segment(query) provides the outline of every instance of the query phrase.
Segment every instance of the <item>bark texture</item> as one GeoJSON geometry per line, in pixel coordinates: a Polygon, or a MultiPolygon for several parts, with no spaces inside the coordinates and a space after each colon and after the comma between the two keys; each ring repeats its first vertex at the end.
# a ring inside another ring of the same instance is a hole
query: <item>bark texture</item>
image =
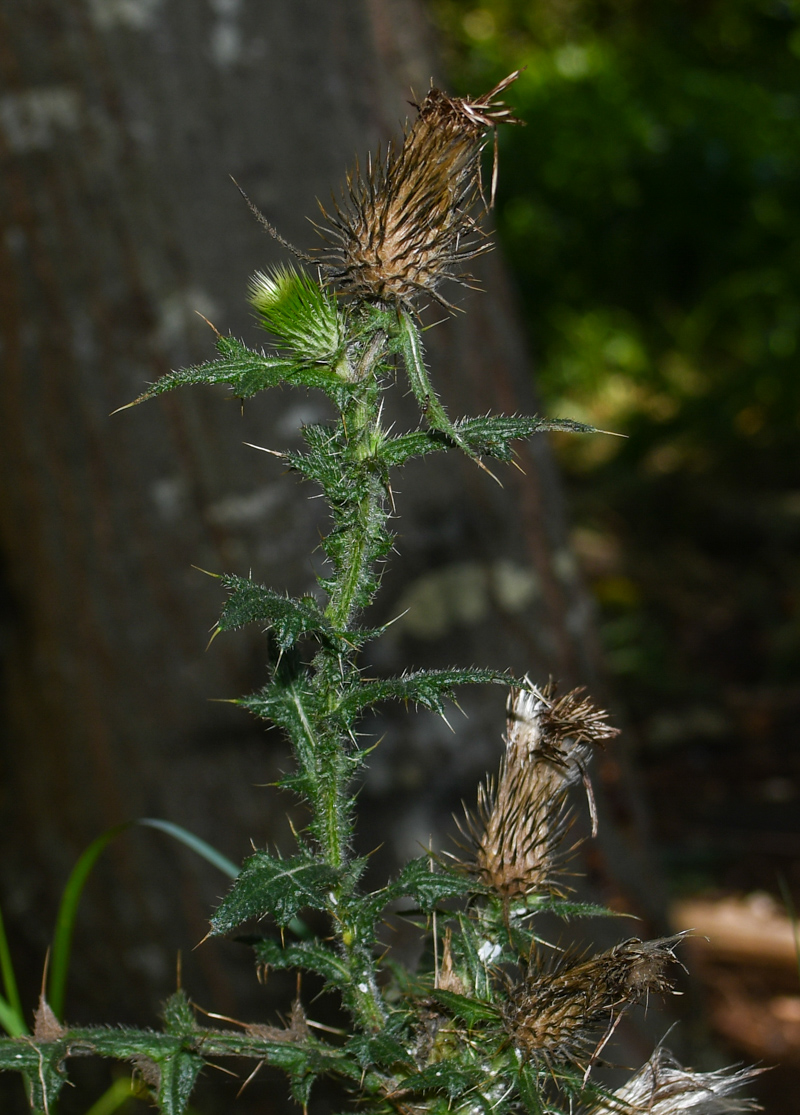
{"type": "MultiPolygon", "coordinates": [[[[134,816],[157,816],[181,823],[238,861],[256,845],[286,838],[285,802],[265,787],[288,761],[281,741],[233,707],[208,699],[234,697],[261,684],[263,648],[257,633],[222,637],[203,650],[222,601],[217,583],[196,569],[242,573],[295,593],[311,589],[322,506],[273,460],[243,445],[293,446],[300,423],[325,417],[325,401],[286,389],[240,407],[215,389],[191,390],[109,418],[165,370],[212,357],[214,338],[199,314],[253,343],[258,336],[244,300],[248,276],[282,254],[257,226],[229,180],[233,176],[287,238],[307,248],[315,239],[306,219],[341,181],[345,167],[397,131],[411,93],[440,78],[425,10],[416,0],[27,0],[4,0],[0,12],[0,290],[2,389],[3,709],[0,892],[15,951],[26,963],[23,990],[32,1005],[60,889],[79,852],[103,829],[134,816]]],[[[372,654],[376,670],[452,662],[501,665],[574,684],[595,676],[590,611],[567,544],[560,493],[547,442],[543,437],[521,452],[525,474],[504,469],[502,490],[467,460],[433,458],[406,471],[397,495],[400,555],[387,569],[381,615],[409,611],[372,654]]],[[[70,1021],[152,1021],[154,1005],[174,988],[176,951],[184,948],[184,983],[199,1002],[224,1013],[264,1011],[246,950],[220,942],[189,951],[205,932],[207,910],[228,884],[187,852],[150,831],[124,835],[104,856],[82,906],[68,1008],[70,1021]]],[[[367,727],[385,735],[362,797],[366,846],[387,837],[369,832],[370,817],[399,822],[378,865],[443,837],[444,817],[500,754],[503,694],[468,694],[452,735],[438,719],[392,712],[367,727]]],[[[496,253],[480,263],[485,294],[464,297],[465,314],[427,333],[433,375],[452,414],[536,409],[513,296],[496,253]]],[[[636,871],[621,835],[632,818],[620,812],[613,834],[616,878],[636,871]]],[[[398,424],[419,421],[400,385],[393,400],[398,424]]]]}

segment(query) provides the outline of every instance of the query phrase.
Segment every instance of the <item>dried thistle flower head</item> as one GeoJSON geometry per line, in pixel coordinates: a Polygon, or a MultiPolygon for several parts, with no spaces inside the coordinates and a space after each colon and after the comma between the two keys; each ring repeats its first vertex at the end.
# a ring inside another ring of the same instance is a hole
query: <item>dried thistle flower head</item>
{"type": "Polygon", "coordinates": [[[594,708],[578,689],[557,699],[552,685],[543,689],[512,689],[508,706],[506,748],[496,783],[492,778],[479,789],[477,817],[468,813],[461,832],[471,841],[473,861],[463,864],[506,900],[559,889],[554,877],[561,862],[559,848],[572,818],[566,796],[570,786],[582,780],[586,788],[594,825],[595,815],[587,768],[592,746],[619,733],[606,722],[606,712],[594,708]]]}
{"type": "Polygon", "coordinates": [[[586,958],[565,958],[551,971],[535,971],[511,993],[504,1020],[511,1041],[524,1055],[550,1065],[571,1061],[577,1062],[601,1048],[619,1016],[628,1007],[644,1000],[652,993],[662,993],[672,990],[664,971],[668,964],[675,961],[674,949],[681,935],[646,942],[633,938],[602,953],[586,958]],[[597,1033],[603,1030],[607,1032],[597,1045],[597,1033]]]}
{"type": "MultiPolygon", "coordinates": [[[[468,283],[468,278],[458,274],[461,265],[489,247],[469,212],[482,195],[480,156],[488,133],[500,122],[518,123],[497,96],[519,75],[515,71],[480,99],[452,98],[433,87],[419,106],[417,119],[406,129],[400,149],[390,143],[385,158],[370,159],[363,177],[359,168],[347,178],[347,195],[342,207],[334,200],[334,213],[322,212],[328,225],[320,230],[332,247],[325,258],[329,276],[341,289],[363,299],[408,306],[423,293],[450,307],[436,289],[445,278],[468,283]]],[[[492,201],[496,179],[496,148],[492,183],[492,201]]]]}
{"type": "Polygon", "coordinates": [[[626,1084],[615,1092],[613,1106],[602,1105],[593,1109],[590,1115],[608,1115],[621,1111],[644,1115],[737,1115],[761,1109],[755,1101],[734,1094],[747,1084],[760,1071],[748,1068],[736,1070],[727,1069],[704,1073],[683,1069],[663,1047],[659,1047],[648,1062],[643,1065],[626,1084]]]}

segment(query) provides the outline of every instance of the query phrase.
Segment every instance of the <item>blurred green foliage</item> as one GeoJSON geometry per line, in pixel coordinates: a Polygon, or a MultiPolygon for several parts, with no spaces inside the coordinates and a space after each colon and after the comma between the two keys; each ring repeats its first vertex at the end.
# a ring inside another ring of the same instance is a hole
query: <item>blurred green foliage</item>
{"type": "Polygon", "coordinates": [[[481,92],[518,66],[526,69],[506,97],[528,127],[502,130],[497,218],[499,235],[516,276],[546,411],[625,433],[628,439],[576,439],[559,447],[573,495],[577,545],[600,603],[608,660],[643,741],[657,747],[719,736],[753,749],[767,746],[788,713],[800,711],[797,681],[800,658],[800,473],[797,466],[800,429],[800,4],[795,0],[493,0],[478,4],[435,0],[456,92],[481,92]],[[686,731],[664,729],[664,714],[693,709],[686,731]],[[763,716],[740,714],[757,697],[763,716]]]}

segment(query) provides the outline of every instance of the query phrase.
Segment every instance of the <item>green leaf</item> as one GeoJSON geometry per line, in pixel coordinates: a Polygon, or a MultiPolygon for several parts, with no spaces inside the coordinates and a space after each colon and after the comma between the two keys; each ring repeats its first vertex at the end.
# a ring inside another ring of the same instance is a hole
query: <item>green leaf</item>
{"type": "Polygon", "coordinates": [[[18,1037],[26,1034],[29,1032],[22,1013],[17,1011],[10,1005],[6,999],[0,996],[0,1026],[12,1037],[18,1037]]]}
{"type": "Polygon", "coordinates": [[[355,1034],[347,1041],[346,1050],[352,1054],[363,1068],[367,1069],[377,1066],[388,1068],[399,1065],[413,1065],[413,1057],[408,1048],[407,1019],[400,1011],[390,1019],[389,1025],[377,1034],[355,1034]]]}
{"type": "Polygon", "coordinates": [[[287,649],[295,644],[302,635],[309,634],[328,636],[332,635],[330,626],[313,598],[294,599],[257,584],[249,579],[231,575],[224,575],[220,579],[231,594],[222,611],[217,627],[219,631],[233,630],[253,622],[260,622],[272,628],[280,649],[287,649]]]}
{"type": "Polygon", "coordinates": [[[462,958],[470,977],[472,985],[479,999],[488,1000],[492,992],[492,978],[490,970],[482,955],[482,951],[486,938],[480,928],[469,915],[461,912],[456,915],[460,928],[459,934],[453,936],[453,948],[455,953],[462,958]]]}
{"type": "Polygon", "coordinates": [[[475,891],[475,882],[463,874],[431,868],[433,862],[427,855],[407,862],[398,876],[378,895],[384,897],[383,905],[397,897],[408,896],[414,899],[423,911],[430,912],[441,902],[448,899],[463,898],[475,891]]]}
{"type": "Polygon", "coordinates": [[[471,1026],[485,1021],[496,1023],[501,1022],[501,1015],[499,1009],[490,1002],[461,995],[441,989],[432,991],[432,997],[454,1017],[461,1018],[471,1026]]]}
{"type": "Polygon", "coordinates": [[[313,971],[323,976],[330,985],[340,988],[350,981],[350,974],[347,966],[333,949],[316,940],[305,941],[283,945],[274,939],[263,938],[250,942],[259,961],[277,970],[296,968],[313,971]]]}
{"type": "Polygon", "coordinates": [[[471,684],[514,684],[514,680],[507,671],[472,668],[440,670],[423,670],[381,680],[361,680],[348,691],[341,700],[339,709],[345,716],[352,716],[365,709],[385,700],[397,700],[406,701],[438,713],[443,713],[445,699],[453,699],[453,691],[457,686],[471,684]]]}
{"type": "Polygon", "coordinates": [[[309,450],[305,453],[287,452],[285,458],[291,468],[319,484],[335,512],[348,507],[353,507],[369,493],[369,471],[364,467],[359,467],[351,460],[347,459],[347,447],[339,428],[324,423],[314,423],[302,427],[301,432],[309,450]]]}
{"type": "Polygon", "coordinates": [[[531,1115],[546,1115],[544,1106],[543,1087],[543,1081],[546,1085],[546,1075],[537,1070],[532,1062],[526,1061],[519,1066],[518,1079],[520,1097],[524,1109],[531,1115]]]}
{"type": "Polygon", "coordinates": [[[488,456],[506,462],[512,459],[512,441],[526,439],[535,434],[550,431],[581,433],[603,433],[592,426],[568,419],[551,419],[532,416],[488,416],[459,420],[451,424],[459,439],[455,441],[449,433],[439,429],[415,430],[386,439],[381,451],[381,458],[388,467],[401,465],[413,457],[448,449],[454,445],[467,448],[471,455],[488,456]]]}
{"type": "Polygon", "coordinates": [[[129,406],[134,405],[175,389],[189,385],[226,383],[232,388],[235,395],[240,398],[247,398],[262,390],[279,385],[283,381],[291,379],[297,368],[296,362],[284,358],[268,357],[261,353],[250,350],[240,341],[230,336],[219,335],[217,341],[217,348],[222,358],[186,368],[171,371],[154,383],[129,406]]]}
{"type": "Polygon", "coordinates": [[[238,877],[211,919],[211,935],[218,935],[228,932],[250,919],[271,915],[279,925],[286,926],[290,920],[304,908],[327,909],[327,894],[339,879],[338,873],[327,865],[302,855],[284,859],[274,857],[266,852],[258,852],[246,860],[238,877]]]}
{"type": "MultiPolygon", "coordinates": [[[[314,1079],[323,1073],[340,1076],[349,1081],[364,1083],[364,1069],[342,1049],[317,1042],[313,1038],[276,1040],[246,1032],[203,1029],[194,1024],[189,1004],[181,992],[168,1003],[166,1013],[169,1033],[109,1027],[73,1028],[58,1042],[36,1044],[28,1039],[0,1039],[0,1069],[9,1069],[24,1073],[32,1089],[32,1099],[41,1101],[46,1096],[50,1105],[64,1081],[62,1062],[73,1052],[77,1055],[93,1054],[123,1061],[146,1059],[158,1067],[160,1075],[157,1093],[161,1109],[169,1114],[184,1112],[193,1085],[205,1057],[243,1057],[261,1060],[286,1072],[290,1077],[293,1093],[300,1102],[307,1100],[314,1079]]],[[[40,1101],[37,1111],[45,1110],[40,1101]]]]}
{"type": "Polygon", "coordinates": [[[452,443],[443,435],[428,429],[419,429],[386,438],[381,448],[381,458],[388,467],[396,467],[417,456],[424,456],[433,452],[443,451],[451,447],[452,443]]]}
{"type": "Polygon", "coordinates": [[[203,1058],[188,1049],[177,1049],[156,1062],[159,1070],[159,1083],[157,1091],[157,1101],[162,1115],[185,1115],[192,1092],[199,1074],[204,1064],[203,1058]]]}
{"type": "MultiPolygon", "coordinates": [[[[236,704],[247,709],[260,718],[270,720],[285,731],[292,743],[303,767],[307,769],[314,762],[317,740],[313,726],[317,721],[317,698],[305,677],[293,677],[288,681],[277,672],[275,678],[256,693],[236,700],[236,704]]],[[[298,784],[296,788],[301,792],[303,788],[298,784]]]]}
{"type": "Polygon", "coordinates": [[[512,457],[511,442],[526,439],[535,434],[546,432],[601,433],[595,427],[569,419],[545,418],[534,416],[510,416],[500,415],[467,419],[455,424],[458,434],[475,454],[491,456],[502,461],[510,461],[512,457]]]}
{"type": "Polygon", "coordinates": [[[166,1033],[180,1037],[192,1036],[200,1030],[197,1026],[193,1009],[184,991],[180,989],[170,996],[164,1005],[163,1014],[166,1033]]]}
{"type": "Polygon", "coordinates": [[[0,1038],[0,1071],[16,1071],[23,1073],[35,1070],[38,1064],[38,1047],[26,1036],[11,1038],[0,1038]]]}
{"type": "Polygon", "coordinates": [[[163,1014],[166,1034],[177,1039],[179,1043],[167,1048],[160,1054],[153,1058],[159,1070],[159,1082],[156,1095],[162,1115],[184,1115],[198,1075],[203,1066],[203,1060],[193,1048],[202,1032],[197,1025],[192,1007],[184,991],[178,990],[170,996],[164,1006],[163,1014]]]}
{"type": "Polygon", "coordinates": [[[24,1077],[30,1105],[34,1112],[53,1112],[59,1093],[68,1079],[64,1066],[66,1048],[62,1042],[48,1044],[38,1044],[33,1047],[36,1058],[35,1066],[30,1067],[24,1077]]]}
{"type": "Polygon", "coordinates": [[[555,914],[565,920],[587,917],[633,917],[634,915],[612,910],[604,905],[567,900],[547,895],[534,895],[514,906],[511,912],[517,914],[546,912],[555,914]]]}
{"type": "Polygon", "coordinates": [[[408,1076],[403,1082],[403,1087],[416,1092],[431,1090],[443,1091],[452,1099],[456,1099],[479,1084],[485,1073],[480,1070],[471,1072],[451,1060],[443,1060],[430,1065],[421,1071],[408,1076]]]}

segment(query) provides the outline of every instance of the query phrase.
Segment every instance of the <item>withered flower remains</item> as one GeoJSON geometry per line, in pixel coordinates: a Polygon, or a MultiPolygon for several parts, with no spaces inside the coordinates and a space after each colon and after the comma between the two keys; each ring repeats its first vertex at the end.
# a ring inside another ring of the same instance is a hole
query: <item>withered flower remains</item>
{"type": "MultiPolygon", "coordinates": [[[[325,258],[329,277],[341,289],[362,299],[408,306],[423,293],[450,307],[437,288],[444,278],[469,283],[459,272],[461,265],[489,247],[470,211],[483,196],[479,161],[489,130],[495,133],[498,122],[519,123],[497,96],[519,75],[515,71],[480,99],[453,98],[433,87],[418,107],[418,118],[406,129],[400,149],[390,143],[384,158],[369,159],[363,176],[358,166],[347,178],[347,194],[341,206],[335,200],[333,213],[323,212],[328,226],[320,230],[333,247],[325,258]]],[[[496,176],[496,156],[490,193],[493,201],[496,176]]]]}
{"type": "Polygon", "coordinates": [[[747,1068],[732,1071],[728,1069],[709,1072],[698,1072],[682,1068],[663,1047],[659,1047],[653,1055],[631,1079],[614,1093],[612,1104],[595,1107],[590,1115],[617,1115],[620,1111],[636,1115],[738,1115],[761,1109],[754,1101],[734,1094],[761,1071],[747,1068]]]}
{"type": "Polygon", "coordinates": [[[597,1033],[610,1030],[623,1010],[655,993],[669,992],[671,985],[665,974],[666,966],[675,959],[673,950],[680,936],[644,942],[635,938],[621,943],[602,953],[585,958],[562,960],[554,971],[533,971],[512,993],[505,1012],[505,1025],[512,1042],[524,1055],[551,1064],[581,1060],[598,1048],[597,1033]]]}
{"type": "Polygon", "coordinates": [[[559,849],[570,821],[567,792],[577,782],[584,781],[594,824],[594,807],[587,767],[593,745],[618,735],[618,731],[607,723],[605,711],[595,709],[578,689],[557,699],[552,688],[512,689],[508,707],[506,750],[496,782],[492,779],[480,787],[477,816],[468,814],[462,830],[472,844],[475,859],[463,865],[474,872],[483,883],[507,900],[558,890],[555,874],[560,861],[559,849]]]}

